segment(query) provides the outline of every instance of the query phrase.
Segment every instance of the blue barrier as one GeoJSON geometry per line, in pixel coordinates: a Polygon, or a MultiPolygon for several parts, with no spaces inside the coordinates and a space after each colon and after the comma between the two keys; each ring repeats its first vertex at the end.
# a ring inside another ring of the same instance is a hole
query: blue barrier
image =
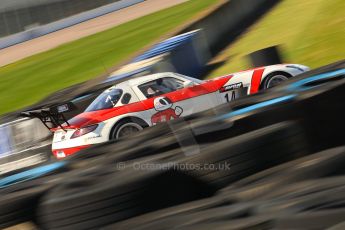
{"type": "Polygon", "coordinates": [[[113,76],[111,76],[101,83],[115,82],[121,80],[125,78],[130,77],[139,73],[144,72],[150,69],[150,66],[142,68],[139,68],[137,69],[126,73],[113,76]]]}
{"type": "MultiPolygon", "coordinates": [[[[202,34],[201,30],[194,30],[165,40],[155,45],[151,48],[142,54],[134,58],[129,64],[137,63],[157,57],[162,56],[160,55],[168,54],[165,60],[169,65],[173,67],[173,70],[177,72],[188,76],[199,77],[206,65],[208,58],[204,56],[207,51],[207,46],[200,45],[202,38],[202,34]]],[[[117,75],[112,75],[107,79],[103,82],[110,82],[129,77],[142,72],[147,71],[154,74],[154,66],[158,63],[154,63],[150,66],[143,67],[138,65],[137,69],[133,69],[125,73],[117,75]]],[[[169,69],[164,69],[161,71],[172,71],[169,69]]]]}
{"type": "Polygon", "coordinates": [[[152,48],[141,55],[135,58],[132,62],[137,62],[154,57],[174,50],[175,49],[184,44],[191,41],[198,32],[199,31],[194,31],[187,33],[183,34],[173,37],[161,42],[154,46],[152,48]]]}
{"type": "Polygon", "coordinates": [[[217,119],[221,120],[226,119],[228,119],[235,116],[240,115],[262,108],[276,104],[286,102],[291,100],[297,96],[295,95],[287,95],[289,96],[285,96],[276,98],[262,102],[247,107],[232,111],[232,112],[219,116],[217,119]]]}
{"type": "Polygon", "coordinates": [[[200,45],[202,40],[202,34],[201,30],[195,30],[190,32],[179,35],[168,39],[159,43],[141,55],[135,58],[132,62],[137,62],[152,58],[160,55],[168,53],[169,55],[169,60],[170,64],[174,67],[175,71],[182,74],[195,77],[199,77],[202,73],[207,63],[208,58],[204,56],[207,51],[207,46],[200,45]]]}
{"type": "Polygon", "coordinates": [[[51,164],[38,167],[16,174],[0,179],[0,189],[13,185],[18,183],[23,182],[37,178],[53,172],[62,168],[65,166],[65,162],[61,161],[62,162],[56,162],[51,164]]]}
{"type": "MultiPolygon", "coordinates": [[[[307,86],[307,84],[312,83],[316,81],[332,78],[336,78],[345,74],[345,69],[341,69],[341,70],[334,71],[326,73],[321,74],[303,79],[293,83],[287,87],[287,90],[294,91],[302,91],[310,89],[314,87],[315,86],[307,86]]],[[[345,77],[344,75],[343,77],[345,77]]]]}

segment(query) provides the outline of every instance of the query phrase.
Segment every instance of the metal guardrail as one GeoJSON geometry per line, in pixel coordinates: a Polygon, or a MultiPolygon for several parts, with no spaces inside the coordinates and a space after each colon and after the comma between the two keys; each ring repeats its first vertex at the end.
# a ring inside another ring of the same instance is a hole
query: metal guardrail
{"type": "Polygon", "coordinates": [[[0,125],[0,159],[20,152],[28,149],[34,146],[38,143],[42,144],[51,134],[38,119],[33,119],[23,118],[11,122],[0,125]]]}

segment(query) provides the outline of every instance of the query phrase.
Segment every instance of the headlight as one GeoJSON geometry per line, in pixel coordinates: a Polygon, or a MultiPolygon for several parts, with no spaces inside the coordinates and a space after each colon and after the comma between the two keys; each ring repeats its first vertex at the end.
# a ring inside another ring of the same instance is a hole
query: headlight
{"type": "Polygon", "coordinates": [[[71,137],[71,139],[79,137],[89,133],[95,130],[98,126],[98,124],[94,125],[92,125],[87,127],[76,130],[71,137]]]}

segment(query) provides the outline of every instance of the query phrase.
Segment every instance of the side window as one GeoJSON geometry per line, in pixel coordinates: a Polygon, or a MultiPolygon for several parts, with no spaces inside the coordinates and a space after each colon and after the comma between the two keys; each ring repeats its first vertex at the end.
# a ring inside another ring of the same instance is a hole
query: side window
{"type": "Polygon", "coordinates": [[[130,95],[132,94],[126,93],[125,93],[122,98],[121,101],[121,103],[125,105],[125,104],[129,104],[130,101],[132,96],[130,95]]]}
{"type": "Polygon", "coordinates": [[[150,98],[178,90],[183,88],[183,81],[177,79],[172,77],[166,77],[164,78],[156,79],[156,80],[145,83],[139,86],[138,87],[143,94],[144,94],[146,98],[150,98]]]}

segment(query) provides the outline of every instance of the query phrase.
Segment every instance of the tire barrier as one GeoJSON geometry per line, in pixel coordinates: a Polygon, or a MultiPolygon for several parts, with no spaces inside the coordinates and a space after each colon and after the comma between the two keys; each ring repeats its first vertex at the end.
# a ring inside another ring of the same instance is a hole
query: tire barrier
{"type": "Polygon", "coordinates": [[[210,208],[221,206],[225,206],[231,204],[220,196],[213,196],[213,197],[202,199],[195,201],[189,202],[171,207],[152,212],[145,214],[126,220],[104,227],[105,230],[118,229],[134,229],[140,226],[144,226],[149,223],[159,220],[172,217],[176,215],[185,215],[193,212],[202,210],[206,210],[210,208]]]}
{"type": "Polygon", "coordinates": [[[339,148],[328,150],[286,163],[266,170],[237,182],[233,183],[230,187],[223,190],[220,192],[225,192],[236,200],[251,200],[257,197],[264,197],[266,192],[270,191],[274,188],[284,185],[284,183],[293,182],[297,182],[301,180],[313,179],[337,172],[343,160],[345,159],[343,155],[345,148],[339,148]],[[275,180],[276,177],[284,178],[284,180],[275,180]]]}
{"type": "Polygon", "coordinates": [[[211,229],[342,229],[344,220],[345,160],[345,141],[343,137],[345,110],[343,103],[345,82],[343,61],[290,80],[276,88],[240,99],[223,106],[178,120],[148,128],[129,139],[121,139],[93,146],[67,158],[63,161],[56,161],[36,167],[7,174],[0,178],[0,227],[6,227],[27,221],[33,222],[41,229],[211,229]]]}
{"type": "Polygon", "coordinates": [[[211,164],[212,168],[208,170],[199,169],[186,171],[194,176],[199,178],[216,187],[220,188],[228,184],[250,175],[254,173],[289,160],[295,159],[306,154],[307,150],[305,146],[305,140],[302,133],[297,126],[287,123],[281,123],[260,129],[232,138],[217,142],[208,146],[201,150],[199,154],[193,155],[182,159],[178,164],[199,165],[211,164]]]}
{"type": "Polygon", "coordinates": [[[54,162],[56,163],[49,164],[25,171],[0,179],[0,228],[4,228],[18,224],[30,220],[35,222],[35,211],[41,197],[64,177],[62,176],[67,170],[66,166],[64,162],[54,162]]]}
{"type": "Polygon", "coordinates": [[[107,224],[138,215],[153,210],[179,203],[212,195],[208,193],[207,186],[191,177],[175,172],[160,173],[156,171],[140,171],[140,173],[134,173],[130,170],[117,171],[110,167],[105,169],[102,165],[102,170],[99,168],[82,172],[54,189],[42,200],[39,208],[38,215],[39,221],[42,226],[48,229],[77,229],[98,228],[107,224]],[[165,194],[164,199],[153,196],[160,193],[165,194]],[[158,200],[161,202],[153,202],[158,200]]]}
{"type": "Polygon", "coordinates": [[[254,52],[249,54],[249,57],[251,61],[253,67],[259,67],[269,65],[280,64],[282,63],[282,59],[277,46],[271,46],[273,47],[268,47],[254,52]]]}
{"type": "Polygon", "coordinates": [[[133,229],[137,230],[156,229],[222,229],[326,229],[342,229],[344,218],[344,198],[345,180],[343,166],[345,146],[328,150],[292,161],[253,175],[232,185],[210,198],[160,210],[110,225],[103,229],[133,229]],[[276,183],[263,190],[269,183],[276,183]],[[262,193],[256,197],[248,195],[262,193]],[[253,187],[251,191],[247,190],[249,186],[253,187]]]}
{"type": "Polygon", "coordinates": [[[40,197],[47,191],[51,188],[51,185],[42,185],[41,183],[37,185],[37,189],[31,186],[18,188],[18,187],[7,190],[5,189],[1,191],[1,196],[0,203],[1,201],[0,216],[0,227],[1,229],[15,225],[29,220],[33,220],[34,216],[35,208],[37,204],[40,197]]]}

